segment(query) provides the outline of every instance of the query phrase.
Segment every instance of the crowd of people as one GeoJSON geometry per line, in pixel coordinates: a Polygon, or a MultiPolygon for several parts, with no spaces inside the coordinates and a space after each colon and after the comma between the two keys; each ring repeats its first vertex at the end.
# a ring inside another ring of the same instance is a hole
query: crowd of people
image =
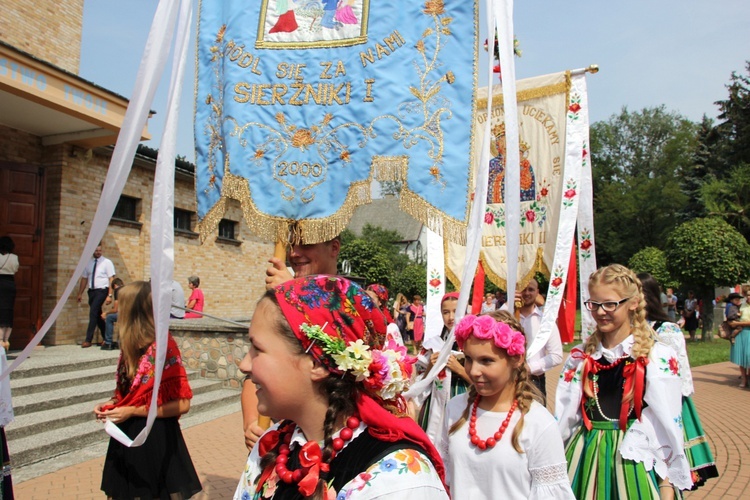
{"type": "MultiPolygon", "coordinates": [[[[664,295],[654,278],[615,264],[599,269],[589,279],[589,298],[584,304],[597,324],[594,333],[571,351],[558,380],[553,414],[547,409],[545,373],[563,362],[562,344],[555,330],[540,351],[529,357],[526,350],[538,334],[543,314],[537,281],[531,280],[516,295],[515,315],[492,294],[485,295],[479,315],[467,314],[457,322],[458,292],[445,293],[439,306],[443,321],[440,332],[426,332],[422,297],[389,299],[388,289],[377,283],[364,288],[336,274],[339,239],[319,244],[290,246],[286,261],[272,258],[266,277],[266,292],[258,301],[249,333],[250,347],[239,368],[246,375],[241,396],[245,441],[249,454],[234,497],[239,499],[280,498],[498,498],[680,498],[682,491],[694,489],[719,475],[692,397],[694,391],[687,351],[669,288],[664,295]],[[411,383],[430,375],[451,332],[455,337],[445,364],[423,393],[407,400],[402,396],[411,383]],[[423,348],[422,341],[434,337],[440,341],[423,348]]],[[[113,398],[94,407],[95,418],[115,424],[131,440],[144,429],[154,387],[155,334],[150,282],[122,283],[99,246],[81,278],[78,299],[88,287],[89,327],[83,347],[90,346],[97,326],[103,332],[104,346],[113,347],[112,326],[118,322],[121,353],[113,398]]],[[[101,487],[109,498],[189,498],[202,488],[180,429],[179,417],[189,411],[192,394],[176,343],[169,335],[154,424],[143,446],[129,447],[112,437],[105,460],[101,487]]],[[[726,316],[739,330],[732,353],[747,386],[750,366],[750,307],[738,307],[750,288],[730,298],[726,316]]],[[[172,318],[200,317],[204,301],[198,276],[190,276],[188,301],[179,283],[172,283],[172,318]]],[[[697,305],[689,295],[681,314],[687,329],[697,305]]],[[[1,240],[0,272],[11,259],[12,246],[1,240]]],[[[9,296],[8,278],[2,278],[0,293],[9,296]]],[[[0,311],[0,328],[7,324],[8,311],[0,311]]],[[[5,442],[0,421],[0,441],[5,442]]]]}

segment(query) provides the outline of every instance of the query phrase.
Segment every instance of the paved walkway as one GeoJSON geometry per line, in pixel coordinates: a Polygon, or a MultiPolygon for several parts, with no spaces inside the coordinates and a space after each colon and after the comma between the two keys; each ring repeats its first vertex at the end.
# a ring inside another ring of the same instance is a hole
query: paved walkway
{"type": "MultiPolygon", "coordinates": [[[[735,366],[726,362],[693,369],[696,391],[694,398],[713,449],[721,476],[694,492],[685,494],[689,500],[708,499],[745,499],[750,488],[750,390],[739,388],[738,372],[735,366]],[[743,455],[747,457],[743,468],[743,455]]],[[[246,453],[242,440],[240,413],[235,413],[207,423],[191,427],[183,432],[204,489],[195,499],[220,499],[231,498],[244,464],[246,453]]],[[[54,498],[73,499],[102,499],[103,495],[99,488],[104,457],[88,461],[15,485],[16,498],[29,500],[54,498]]],[[[550,396],[554,398],[554,387],[550,387],[550,396]]],[[[549,377],[550,382],[556,381],[555,377],[549,377]]]]}

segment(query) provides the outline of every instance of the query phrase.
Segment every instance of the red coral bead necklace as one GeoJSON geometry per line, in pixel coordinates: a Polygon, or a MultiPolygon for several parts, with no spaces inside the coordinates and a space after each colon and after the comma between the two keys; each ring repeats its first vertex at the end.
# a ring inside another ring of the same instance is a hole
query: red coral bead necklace
{"type": "Polygon", "coordinates": [[[476,429],[477,409],[481,396],[477,395],[474,401],[469,423],[469,428],[470,442],[475,446],[481,450],[490,449],[494,447],[502,438],[508,426],[514,412],[518,405],[518,401],[514,400],[509,410],[505,419],[495,434],[485,440],[478,437],[476,429]]]}

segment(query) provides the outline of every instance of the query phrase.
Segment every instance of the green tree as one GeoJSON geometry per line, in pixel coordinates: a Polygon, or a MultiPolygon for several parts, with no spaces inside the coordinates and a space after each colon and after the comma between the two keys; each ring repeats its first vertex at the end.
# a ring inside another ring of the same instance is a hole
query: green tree
{"type": "Polygon", "coordinates": [[[679,284],[672,278],[667,270],[667,262],[666,257],[663,251],[654,247],[646,247],[635,254],[628,260],[628,267],[636,273],[648,273],[665,288],[670,287],[676,288],[679,284]]]}
{"type": "Polygon", "coordinates": [[[704,203],[708,215],[720,217],[738,230],[746,239],[750,238],[750,164],[742,163],[729,169],[727,178],[721,179],[715,178],[704,184],[701,189],[701,197],[704,203]]]}
{"type": "Polygon", "coordinates": [[[595,123],[591,128],[591,148],[594,179],[594,197],[595,225],[597,229],[597,260],[603,264],[626,261],[640,249],[649,246],[663,247],[667,236],[678,222],[677,215],[686,204],[687,198],[681,190],[678,173],[683,168],[693,164],[693,155],[695,150],[697,126],[680,115],[666,111],[664,106],[631,112],[626,108],[606,121],[595,123]]]}
{"type": "Polygon", "coordinates": [[[701,313],[703,320],[702,340],[711,340],[713,329],[713,310],[711,306],[715,286],[730,286],[747,280],[750,275],[750,246],[747,241],[737,230],[721,219],[713,217],[696,219],[682,224],[675,229],[668,239],[665,254],[669,273],[685,285],[695,290],[702,299],[703,307],[701,313]]]}
{"type": "Polygon", "coordinates": [[[365,284],[378,283],[387,287],[391,287],[391,268],[389,258],[382,248],[372,244],[362,238],[357,238],[345,246],[342,245],[339,257],[340,262],[347,262],[349,267],[348,271],[351,276],[364,278],[365,284]]]}
{"type": "Polygon", "coordinates": [[[409,300],[414,294],[418,294],[426,298],[426,277],[427,279],[426,267],[418,264],[410,264],[400,273],[394,276],[393,281],[393,291],[394,297],[396,293],[403,293],[409,300]]]}

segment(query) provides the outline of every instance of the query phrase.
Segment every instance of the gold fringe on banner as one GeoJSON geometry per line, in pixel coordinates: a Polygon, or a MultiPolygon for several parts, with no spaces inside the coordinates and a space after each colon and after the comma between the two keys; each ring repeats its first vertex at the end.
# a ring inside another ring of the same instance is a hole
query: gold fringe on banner
{"type": "MultiPolygon", "coordinates": [[[[538,271],[549,278],[551,274],[543,259],[544,247],[538,247],[534,265],[526,275],[521,279],[517,283],[520,290],[524,289],[538,271]]],[[[507,280],[494,273],[490,268],[484,257],[483,252],[480,251],[480,256],[479,260],[482,262],[486,276],[497,286],[507,292],[507,280]]],[[[446,278],[452,283],[458,291],[461,287],[461,280],[448,266],[446,257],[445,269],[446,278]]],[[[446,256],[448,255],[448,246],[446,241],[444,247],[446,256]]]]}
{"type": "Polygon", "coordinates": [[[467,224],[446,215],[438,209],[404,186],[400,194],[400,201],[399,206],[401,210],[421,222],[434,232],[439,235],[458,244],[466,245],[466,238],[467,224]]]}
{"type": "MultiPolygon", "coordinates": [[[[517,102],[521,102],[562,93],[567,93],[571,86],[569,70],[566,74],[566,78],[565,82],[519,91],[517,93],[517,102]]],[[[493,106],[502,106],[504,102],[503,95],[501,94],[495,94],[493,97],[493,106]]],[[[481,98],[477,100],[477,106],[481,109],[486,108],[487,104],[487,98],[481,98]]]]}
{"type": "Polygon", "coordinates": [[[357,206],[371,202],[370,190],[371,178],[351,184],[343,205],[335,214],[324,218],[297,220],[267,215],[259,210],[252,199],[248,182],[245,178],[233,174],[225,167],[221,197],[197,226],[196,230],[200,235],[201,242],[214,233],[226,210],[226,200],[234,199],[240,202],[245,220],[251,231],[263,239],[282,242],[313,244],[328,241],[339,235],[347,226],[357,206]]]}

